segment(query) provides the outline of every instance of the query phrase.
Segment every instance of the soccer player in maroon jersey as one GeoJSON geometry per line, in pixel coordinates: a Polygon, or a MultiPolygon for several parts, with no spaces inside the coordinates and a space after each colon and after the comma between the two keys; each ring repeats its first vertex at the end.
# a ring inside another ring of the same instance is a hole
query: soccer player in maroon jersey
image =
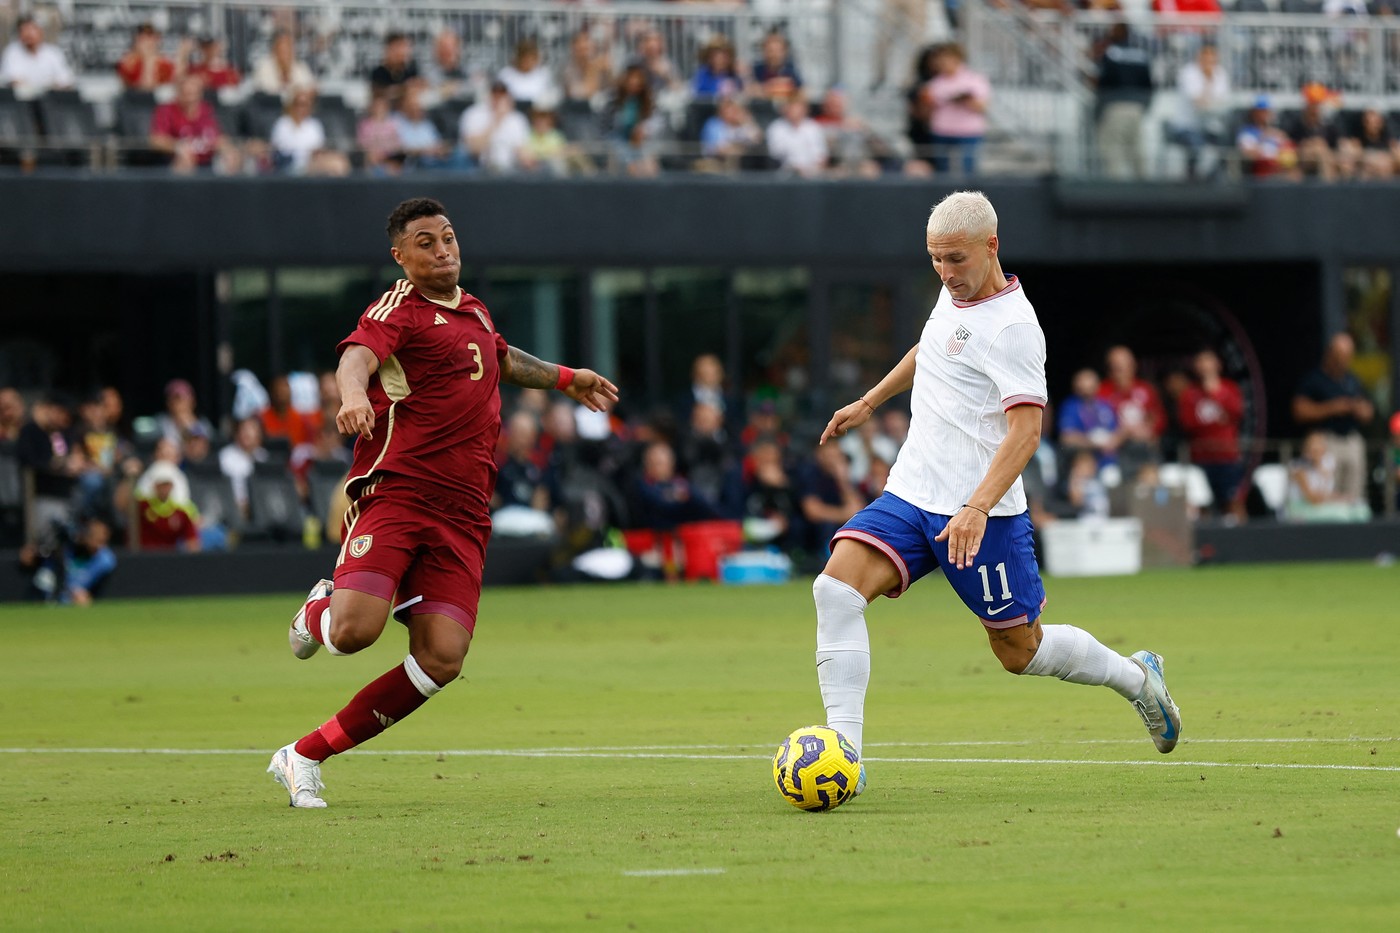
{"type": "Polygon", "coordinates": [[[451,222],[439,202],[421,197],[398,204],[387,221],[392,256],[407,275],[361,315],[357,328],[339,344],[340,360],[336,376],[343,403],[335,419],[342,433],[358,436],[346,490],[350,500],[334,581],[320,580],[294,618],[288,637],[294,656],[307,659],[324,644],[330,654],[351,654],[376,642],[391,614],[409,629],[409,653],[405,661],[365,687],[321,727],[276,752],[268,770],[289,792],[291,807],[323,807],[320,762],[368,740],[408,715],[458,676],[475,626],[485,550],[490,531],[489,504],[496,480],[495,451],[501,426],[499,382],[534,388],[556,388],[593,411],[607,409],[617,398],[616,386],[595,372],[544,362],[505,342],[482,303],[459,288],[460,253],[451,222]]]}

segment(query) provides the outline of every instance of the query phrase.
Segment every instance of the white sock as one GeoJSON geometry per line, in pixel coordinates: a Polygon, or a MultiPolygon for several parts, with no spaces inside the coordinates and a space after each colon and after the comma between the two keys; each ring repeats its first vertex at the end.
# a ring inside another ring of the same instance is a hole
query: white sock
{"type": "Polygon", "coordinates": [[[426,698],[430,698],[443,689],[425,673],[414,657],[410,654],[406,658],[403,666],[410,680],[418,691],[426,698]]]}
{"type": "Polygon", "coordinates": [[[860,751],[863,738],[863,706],[870,675],[870,659],[869,642],[864,613],[867,603],[860,593],[847,584],[822,573],[814,581],[813,594],[817,612],[817,646],[816,657],[819,686],[827,713],[827,725],[841,733],[860,751]]]}
{"type": "Polygon", "coordinates": [[[339,650],[335,647],[330,638],[331,624],[331,610],[329,606],[322,613],[319,621],[320,631],[322,638],[322,643],[331,655],[344,656],[346,653],[339,650]]]}
{"type": "Polygon", "coordinates": [[[1028,675],[1051,676],[1073,683],[1092,685],[1107,685],[1127,699],[1136,698],[1141,692],[1145,678],[1141,669],[1130,660],[1102,645],[1088,632],[1071,625],[1048,625],[1042,627],[1043,637],[1036,653],[1023,673],[1028,675]]]}

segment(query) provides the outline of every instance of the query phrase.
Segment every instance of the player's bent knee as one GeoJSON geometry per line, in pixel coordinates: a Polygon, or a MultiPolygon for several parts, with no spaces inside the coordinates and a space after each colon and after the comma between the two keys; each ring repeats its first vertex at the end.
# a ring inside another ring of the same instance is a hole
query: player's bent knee
{"type": "Polygon", "coordinates": [[[463,665],[464,657],[458,653],[430,650],[422,652],[421,656],[415,653],[415,658],[425,674],[440,686],[445,686],[454,680],[460,675],[463,665]]]}

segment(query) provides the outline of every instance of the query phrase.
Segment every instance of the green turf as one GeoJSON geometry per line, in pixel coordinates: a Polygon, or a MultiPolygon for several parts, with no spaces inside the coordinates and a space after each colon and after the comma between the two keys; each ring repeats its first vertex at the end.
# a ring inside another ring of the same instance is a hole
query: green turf
{"type": "Polygon", "coordinates": [[[270,751],[319,724],[364,683],[401,659],[406,641],[397,626],[362,656],[294,661],[285,649],[284,626],[299,597],[110,602],[87,611],[0,607],[0,744],[9,748],[227,749],[219,755],[0,752],[0,928],[8,930],[516,930],[1394,929],[1400,916],[1400,676],[1400,567],[1320,564],[1203,569],[1114,579],[1050,581],[1046,621],[1078,623],[1124,653],[1146,646],[1163,653],[1187,738],[1170,757],[1156,754],[1129,705],[1109,691],[1002,673],[976,623],[937,579],[870,611],[875,673],[867,713],[868,795],[830,814],[800,814],[777,796],[768,759],[783,734],[822,717],[812,666],[813,634],[808,586],[733,589],[704,586],[489,590],[465,678],[368,747],[325,766],[327,811],[293,811],[264,771],[270,751]],[[395,750],[516,750],[577,748],[579,757],[375,754],[395,750]],[[716,874],[635,878],[624,871],[713,868],[716,874]],[[638,746],[719,746],[643,752],[638,746]]]}

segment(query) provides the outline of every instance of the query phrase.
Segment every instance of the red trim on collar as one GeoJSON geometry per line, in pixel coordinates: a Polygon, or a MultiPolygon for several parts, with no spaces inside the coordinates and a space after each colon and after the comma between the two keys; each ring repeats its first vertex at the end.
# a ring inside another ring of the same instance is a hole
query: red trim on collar
{"type": "Polygon", "coordinates": [[[993,294],[984,298],[965,302],[952,297],[952,302],[955,307],[962,308],[969,308],[980,304],[1003,296],[1020,287],[1018,275],[1007,275],[1008,283],[1004,288],[993,294]]]}

